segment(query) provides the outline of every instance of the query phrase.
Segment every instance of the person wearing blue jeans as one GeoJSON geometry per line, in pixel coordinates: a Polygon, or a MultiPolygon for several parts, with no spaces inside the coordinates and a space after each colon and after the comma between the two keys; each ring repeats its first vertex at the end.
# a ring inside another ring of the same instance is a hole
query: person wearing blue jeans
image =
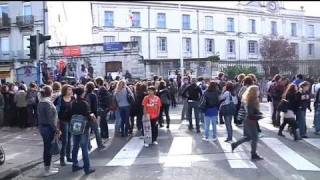
{"type": "Polygon", "coordinates": [[[60,124],[60,128],[62,133],[61,137],[62,143],[60,154],[60,163],[63,167],[65,165],[64,160],[65,156],[66,157],[68,162],[72,162],[71,155],[70,157],[71,145],[71,134],[69,130],[70,128],[69,122],[65,122],[61,121],[60,124]]]}
{"type": "Polygon", "coordinates": [[[197,133],[200,133],[200,128],[199,119],[200,121],[199,114],[199,102],[197,101],[188,100],[191,102],[188,102],[188,115],[187,117],[189,121],[189,130],[193,129],[192,118],[192,109],[194,109],[194,112],[196,121],[196,125],[197,133]]]}
{"type": "Polygon", "coordinates": [[[316,94],[315,98],[314,106],[315,112],[314,121],[315,129],[315,133],[316,135],[320,135],[320,90],[316,90],[318,91],[314,93],[316,94]]]}
{"type": "Polygon", "coordinates": [[[121,131],[122,137],[128,136],[129,124],[130,107],[131,106],[125,106],[127,107],[120,107],[119,110],[121,118],[121,131]]]}
{"type": "Polygon", "coordinates": [[[74,172],[79,170],[83,168],[78,166],[78,155],[79,147],[81,147],[82,152],[83,162],[84,166],[83,167],[86,174],[90,171],[90,165],[88,149],[89,135],[89,131],[87,130],[85,131],[88,131],[83,134],[79,135],[75,135],[73,136],[73,140],[72,159],[73,160],[72,171],[74,172]]]}
{"type": "Polygon", "coordinates": [[[300,138],[308,138],[306,134],[307,129],[306,124],[306,111],[308,108],[311,112],[310,103],[310,97],[308,93],[309,87],[310,87],[310,83],[306,81],[303,82],[299,84],[299,90],[297,93],[296,97],[297,101],[296,103],[298,108],[296,113],[296,117],[297,123],[299,130],[300,134],[300,138]]]}
{"type": "Polygon", "coordinates": [[[115,132],[120,133],[121,133],[121,118],[119,109],[115,111],[115,132]]]}
{"type": "MultiPolygon", "coordinates": [[[[105,146],[103,144],[100,131],[99,130],[99,126],[97,122],[95,121],[90,121],[89,123],[90,127],[94,133],[95,135],[97,144],[99,149],[103,149],[105,146]]],[[[89,149],[91,149],[92,148],[90,140],[90,136],[89,138],[88,145],[89,149]]]]}
{"type": "MultiPolygon", "coordinates": [[[[227,132],[228,135],[226,140],[224,141],[227,142],[232,141],[233,130],[232,129],[232,118],[235,113],[235,106],[233,100],[234,98],[231,92],[233,91],[233,85],[231,82],[227,82],[225,87],[223,88],[224,90],[224,92],[221,98],[222,101],[221,106],[231,106],[232,103],[234,107],[234,108],[232,111],[234,111],[234,112],[222,112],[222,111],[220,112],[224,114],[222,114],[224,119],[227,132]]],[[[232,110],[230,108],[230,111],[232,110]]]]}
{"type": "Polygon", "coordinates": [[[227,132],[227,139],[225,140],[226,142],[231,141],[232,141],[233,134],[232,123],[232,117],[234,116],[229,116],[229,115],[227,116],[223,116],[225,121],[225,124],[227,132]]]}
{"type": "Polygon", "coordinates": [[[216,141],[217,140],[216,135],[216,126],[218,118],[217,116],[204,116],[205,132],[205,136],[203,140],[207,141],[209,140],[210,124],[212,124],[212,135],[213,141],[216,141]]]}

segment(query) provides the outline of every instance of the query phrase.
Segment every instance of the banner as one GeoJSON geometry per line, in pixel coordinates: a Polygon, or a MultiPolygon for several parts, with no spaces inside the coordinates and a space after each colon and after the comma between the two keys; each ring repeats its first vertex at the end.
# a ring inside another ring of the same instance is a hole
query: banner
{"type": "Polygon", "coordinates": [[[103,47],[104,49],[104,51],[122,51],[123,49],[123,43],[119,42],[107,42],[109,43],[104,43],[103,47]]]}
{"type": "Polygon", "coordinates": [[[80,46],[67,46],[69,47],[64,47],[63,50],[63,55],[68,57],[73,56],[79,56],[81,55],[81,51],[80,46]]]}

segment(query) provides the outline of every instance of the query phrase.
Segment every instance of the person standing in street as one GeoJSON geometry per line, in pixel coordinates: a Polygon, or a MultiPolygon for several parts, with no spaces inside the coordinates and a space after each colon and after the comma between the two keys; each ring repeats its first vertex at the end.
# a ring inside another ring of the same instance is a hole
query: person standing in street
{"type": "Polygon", "coordinates": [[[203,140],[208,142],[209,138],[210,124],[212,124],[212,131],[213,129],[212,137],[213,139],[211,140],[215,141],[217,140],[216,133],[216,126],[218,119],[218,112],[220,103],[219,102],[220,91],[219,90],[217,82],[211,81],[207,89],[204,93],[202,98],[204,98],[205,102],[204,117],[205,131],[203,140]]]}
{"type": "Polygon", "coordinates": [[[60,163],[61,167],[66,165],[65,160],[66,157],[67,161],[68,162],[72,162],[71,153],[71,134],[69,130],[70,129],[71,111],[71,106],[73,99],[73,91],[71,86],[66,84],[62,88],[61,92],[61,96],[57,97],[54,103],[56,107],[58,115],[59,121],[59,126],[62,132],[61,137],[62,145],[60,153],[60,163]]]}
{"type": "Polygon", "coordinates": [[[49,86],[44,86],[42,90],[40,92],[40,100],[37,111],[38,115],[39,123],[39,130],[43,140],[43,144],[44,150],[43,154],[44,170],[43,176],[47,177],[48,176],[56,174],[59,172],[59,169],[51,167],[51,163],[52,155],[50,152],[51,148],[51,144],[54,139],[59,137],[61,133],[59,129],[58,128],[58,117],[56,109],[54,105],[51,100],[52,92],[52,88],[49,86]]]}
{"type": "Polygon", "coordinates": [[[139,135],[143,136],[144,134],[143,128],[143,124],[142,120],[144,112],[143,102],[144,97],[148,95],[147,90],[147,86],[144,84],[140,82],[141,83],[137,82],[135,90],[136,88],[135,96],[137,107],[137,118],[136,122],[139,135]]]}
{"type": "Polygon", "coordinates": [[[181,121],[182,120],[188,119],[188,113],[187,115],[188,105],[187,94],[183,93],[187,90],[186,89],[190,84],[190,83],[187,77],[184,77],[183,80],[183,85],[180,87],[179,92],[179,96],[181,96],[183,105],[181,117],[181,121]]]}
{"type": "Polygon", "coordinates": [[[25,87],[22,84],[21,86],[20,84],[19,89],[15,96],[15,101],[17,109],[17,114],[18,124],[20,128],[26,128],[27,126],[28,111],[27,110],[27,95],[25,87]]]}
{"type": "Polygon", "coordinates": [[[166,117],[166,121],[167,125],[166,128],[169,129],[170,123],[170,117],[169,113],[170,105],[170,94],[166,86],[166,85],[165,81],[161,81],[158,88],[158,94],[157,92],[158,98],[159,96],[161,101],[162,107],[161,105],[160,111],[159,122],[160,128],[163,127],[164,122],[163,117],[163,113],[164,113],[166,117]]]}
{"type": "Polygon", "coordinates": [[[38,90],[37,85],[35,83],[31,83],[30,86],[30,88],[27,93],[28,112],[28,124],[31,126],[36,126],[37,124],[37,111],[38,97],[37,99],[38,90]]]}
{"type": "Polygon", "coordinates": [[[320,89],[318,89],[316,93],[314,105],[315,113],[314,121],[315,127],[315,133],[316,135],[320,135],[320,89]]]}
{"type": "Polygon", "coordinates": [[[251,159],[254,160],[263,160],[263,158],[258,155],[256,151],[257,151],[258,134],[257,121],[262,118],[262,115],[260,111],[259,96],[259,87],[255,85],[251,85],[253,86],[248,87],[244,94],[243,95],[242,103],[245,107],[247,114],[244,123],[244,136],[237,141],[232,143],[231,142],[231,146],[232,152],[241,144],[247,141],[251,141],[251,159]]]}
{"type": "Polygon", "coordinates": [[[199,86],[197,86],[196,81],[197,80],[193,78],[191,81],[191,83],[186,89],[183,93],[183,97],[187,97],[188,107],[188,112],[187,110],[188,115],[187,117],[189,121],[189,130],[191,130],[193,129],[192,118],[192,110],[194,110],[194,113],[196,121],[196,129],[197,133],[200,133],[200,126],[199,109],[199,105],[200,97],[202,96],[202,92],[199,86]]]}
{"type": "Polygon", "coordinates": [[[279,74],[275,75],[272,81],[273,81],[269,89],[269,93],[271,97],[273,109],[272,107],[272,123],[275,127],[279,127],[280,125],[280,114],[277,110],[277,108],[281,99],[282,95],[284,91],[283,87],[281,85],[281,77],[279,74]]]}
{"type": "Polygon", "coordinates": [[[173,78],[170,78],[169,81],[168,87],[170,95],[171,103],[171,107],[175,108],[177,104],[176,96],[177,90],[178,92],[178,87],[176,82],[175,82],[173,78]]]}
{"type": "Polygon", "coordinates": [[[156,145],[158,144],[157,140],[158,134],[158,120],[160,113],[160,109],[162,105],[159,97],[155,95],[156,89],[154,86],[150,86],[148,89],[148,95],[144,97],[142,104],[144,108],[144,114],[149,116],[150,117],[152,136],[152,142],[155,146],[156,145]]]}
{"type": "Polygon", "coordinates": [[[307,127],[306,126],[306,110],[309,109],[311,113],[310,102],[311,104],[310,96],[308,92],[310,87],[310,83],[306,81],[303,81],[299,86],[299,90],[297,93],[297,104],[298,108],[297,110],[296,117],[300,135],[300,138],[308,138],[306,134],[307,127]]]}
{"type": "Polygon", "coordinates": [[[73,135],[72,162],[73,160],[72,171],[75,172],[84,169],[85,174],[87,175],[92,173],[96,170],[90,167],[90,163],[88,150],[89,142],[88,144],[89,138],[89,128],[90,126],[88,121],[94,121],[94,117],[93,119],[94,114],[90,114],[90,108],[88,103],[85,98],[85,91],[83,86],[81,85],[74,90],[76,97],[75,101],[72,102],[72,108],[71,112],[72,116],[75,115],[80,115],[84,117],[85,117],[87,122],[83,133],[78,135],[73,135]],[[82,157],[84,166],[80,167],[78,164],[78,157],[79,147],[81,147],[82,153],[82,157]]]}

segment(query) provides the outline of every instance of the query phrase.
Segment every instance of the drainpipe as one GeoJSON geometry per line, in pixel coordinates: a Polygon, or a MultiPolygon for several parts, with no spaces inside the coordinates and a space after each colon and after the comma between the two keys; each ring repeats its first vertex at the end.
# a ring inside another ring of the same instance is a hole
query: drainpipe
{"type": "Polygon", "coordinates": [[[197,8],[197,45],[198,57],[199,60],[200,56],[200,49],[199,44],[200,44],[199,29],[199,11],[197,8]]]}
{"type": "Polygon", "coordinates": [[[150,52],[151,54],[150,49],[150,6],[148,6],[148,59],[152,58],[151,57],[150,52]]]}

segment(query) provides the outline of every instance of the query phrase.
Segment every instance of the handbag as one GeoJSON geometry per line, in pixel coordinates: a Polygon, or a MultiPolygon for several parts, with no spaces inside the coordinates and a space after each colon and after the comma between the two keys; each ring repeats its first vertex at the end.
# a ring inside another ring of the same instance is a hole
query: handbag
{"type": "Polygon", "coordinates": [[[232,97],[230,94],[230,100],[229,104],[225,104],[220,107],[221,114],[224,116],[230,116],[234,115],[236,111],[236,107],[232,99],[232,97]]]}
{"type": "Polygon", "coordinates": [[[86,117],[82,115],[73,115],[70,122],[70,131],[72,135],[80,135],[84,134],[86,128],[87,122],[88,121],[87,117],[86,117]]]}
{"type": "Polygon", "coordinates": [[[52,155],[56,155],[60,154],[61,148],[61,142],[57,139],[59,138],[54,138],[52,142],[51,143],[50,154],[52,155]]]}

